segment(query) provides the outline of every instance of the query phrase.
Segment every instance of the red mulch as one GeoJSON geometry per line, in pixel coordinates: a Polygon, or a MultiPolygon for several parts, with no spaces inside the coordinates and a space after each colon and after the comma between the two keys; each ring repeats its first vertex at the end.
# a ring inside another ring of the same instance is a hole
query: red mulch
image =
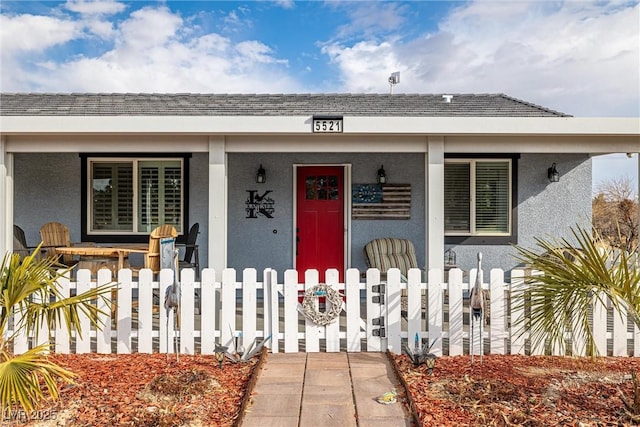
{"type": "Polygon", "coordinates": [[[428,374],[425,366],[414,367],[406,355],[391,355],[391,359],[407,388],[414,412],[423,426],[585,426],[627,426],[640,424],[640,390],[634,388],[631,372],[636,372],[640,378],[640,358],[582,358],[535,356],[484,356],[482,365],[476,355],[472,366],[470,356],[440,357],[432,375],[428,374]],[[628,410],[623,403],[623,396],[633,407],[635,394],[636,400],[635,413],[628,410]]]}
{"type": "MultiPolygon", "coordinates": [[[[640,377],[640,358],[599,358],[594,361],[587,358],[532,356],[484,356],[482,365],[476,355],[475,364],[471,365],[469,356],[439,357],[433,375],[427,374],[425,366],[413,367],[406,356],[390,354],[390,358],[407,388],[412,411],[423,426],[630,426],[640,424],[640,413],[630,412],[623,403],[623,395],[633,405],[634,387],[630,374],[636,371],[640,377]]],[[[53,354],[51,359],[78,374],[75,385],[63,387],[60,402],[47,402],[34,418],[51,420],[30,424],[42,426],[213,426],[231,426],[237,421],[259,361],[256,357],[249,363],[233,364],[226,360],[221,371],[213,356],[181,355],[178,364],[173,354],[167,363],[166,354],[95,355],[69,355],[53,354]]],[[[640,412],[640,390],[636,390],[637,408],[640,412]]],[[[24,425],[24,420],[18,420],[12,425],[24,425]]]]}
{"type": "MultiPolygon", "coordinates": [[[[253,358],[250,362],[233,364],[226,360],[220,370],[213,355],[181,355],[176,363],[176,355],[157,354],[130,354],[108,355],[91,354],[71,355],[55,354],[50,356],[55,362],[77,374],[74,385],[63,387],[60,401],[47,404],[32,417],[41,419],[32,425],[61,426],[177,426],[181,425],[230,426],[236,421],[253,372],[258,363],[258,357],[253,358]]],[[[17,420],[14,425],[24,425],[24,421],[17,420]]]]}

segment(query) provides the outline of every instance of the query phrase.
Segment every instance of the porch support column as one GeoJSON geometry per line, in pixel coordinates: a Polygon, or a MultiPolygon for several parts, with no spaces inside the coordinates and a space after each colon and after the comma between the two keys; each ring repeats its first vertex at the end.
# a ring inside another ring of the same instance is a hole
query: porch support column
{"type": "Polygon", "coordinates": [[[14,197],[13,174],[13,154],[6,151],[6,136],[1,136],[0,139],[0,259],[5,255],[7,251],[13,250],[13,215],[14,197]]]}
{"type": "Polygon", "coordinates": [[[227,234],[226,230],[227,222],[227,198],[226,163],[225,140],[225,136],[209,136],[209,183],[208,187],[209,195],[208,240],[208,267],[215,269],[216,275],[216,280],[222,280],[222,271],[227,265],[227,234]]]}
{"type": "Polygon", "coordinates": [[[444,136],[429,136],[427,142],[427,152],[425,158],[425,189],[426,193],[425,198],[426,202],[425,247],[426,251],[425,258],[427,261],[427,269],[439,268],[442,272],[444,267],[444,252],[445,248],[444,243],[444,136]]]}

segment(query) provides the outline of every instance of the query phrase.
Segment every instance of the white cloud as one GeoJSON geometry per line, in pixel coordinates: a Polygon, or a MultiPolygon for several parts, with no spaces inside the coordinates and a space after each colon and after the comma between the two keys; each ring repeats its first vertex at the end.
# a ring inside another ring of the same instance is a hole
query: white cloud
{"type": "MultiPolygon", "coordinates": [[[[533,2],[487,1],[459,3],[441,20],[437,29],[416,36],[416,29],[422,26],[411,21],[411,5],[382,2],[327,2],[323,13],[334,13],[349,17],[349,24],[335,29],[335,37],[319,45],[321,56],[317,61],[292,72],[289,63],[296,58],[282,58],[267,41],[254,37],[242,39],[238,35],[252,28],[255,10],[238,7],[231,12],[200,12],[192,16],[181,16],[162,4],[140,7],[134,2],[125,4],[113,1],[93,2],[70,0],[63,6],[74,13],[64,17],[64,8],[55,8],[56,17],[26,15],[0,15],[2,51],[1,86],[4,91],[77,91],[178,92],[201,91],[226,92],[389,92],[388,75],[399,70],[403,79],[393,92],[424,93],[460,92],[464,93],[501,92],[574,115],[616,115],[639,116],[640,90],[638,79],[640,63],[640,7],[637,2],[533,2]],[[61,59],[49,52],[72,51],[71,42],[100,47],[61,59]],[[325,76],[321,60],[327,58],[334,69],[325,76]],[[297,80],[303,77],[317,76],[304,86],[297,80]],[[107,16],[126,11],[126,7],[136,8],[127,15],[107,16]]],[[[297,56],[318,58],[308,45],[297,56]]],[[[289,2],[283,2],[280,7],[295,6],[289,2]]]]}
{"type": "Polygon", "coordinates": [[[12,17],[0,15],[0,30],[2,51],[3,57],[6,54],[12,54],[28,52],[40,52],[45,50],[50,47],[67,42],[75,38],[79,35],[81,26],[75,22],[51,17],[26,14],[12,17]]]}
{"type": "Polygon", "coordinates": [[[136,54],[144,54],[146,50],[151,48],[160,47],[177,37],[177,34],[183,22],[179,16],[171,13],[169,9],[165,7],[156,8],[148,7],[132,12],[129,19],[122,23],[119,29],[119,35],[116,40],[116,49],[131,51],[136,54]]]}
{"type": "Polygon", "coordinates": [[[438,31],[412,40],[398,38],[378,41],[372,39],[351,44],[335,42],[323,46],[323,51],[339,67],[347,92],[371,91],[387,92],[386,76],[397,69],[402,72],[402,82],[395,90],[399,92],[502,92],[574,115],[617,115],[640,116],[640,57],[640,6],[621,3],[570,2],[562,3],[540,2],[475,2],[458,6],[441,23],[438,31]]]}
{"type": "Polygon", "coordinates": [[[245,41],[237,44],[236,49],[239,52],[243,58],[247,59],[251,63],[277,63],[286,64],[287,60],[278,60],[273,57],[271,48],[261,42],[255,41],[245,41]]]}
{"type": "Polygon", "coordinates": [[[63,43],[78,37],[90,38],[92,33],[101,35],[108,46],[104,52],[94,54],[86,53],[67,58],[62,62],[46,58],[27,67],[16,55],[7,55],[15,67],[12,73],[2,73],[2,91],[25,90],[55,92],[245,92],[287,92],[301,88],[297,81],[287,74],[287,60],[277,58],[270,47],[258,40],[245,40],[235,44],[228,38],[216,33],[203,34],[191,25],[191,21],[171,12],[166,6],[144,7],[133,12],[117,26],[112,26],[110,22],[97,19],[95,14],[74,22],[69,21],[67,35],[54,37],[51,32],[60,30],[59,23],[64,21],[47,18],[41,21],[25,15],[11,18],[3,17],[3,27],[14,29],[14,37],[29,46],[21,46],[20,50],[42,48],[43,44],[15,34],[26,34],[32,26],[42,29],[40,38],[52,39],[46,46],[63,43]],[[48,24],[38,26],[43,21],[48,24]],[[30,26],[24,24],[33,21],[30,26]]]}
{"type": "Polygon", "coordinates": [[[402,65],[396,56],[393,43],[389,42],[376,43],[363,41],[356,44],[351,47],[345,47],[334,44],[324,46],[321,51],[328,55],[334,63],[338,64],[340,68],[342,85],[347,88],[347,92],[381,92],[380,88],[386,83],[390,72],[395,71],[402,65]]]}
{"type": "Polygon", "coordinates": [[[295,1],[293,0],[275,0],[274,3],[281,7],[285,9],[293,9],[295,6],[295,1]]]}
{"type": "Polygon", "coordinates": [[[87,15],[107,15],[116,14],[122,12],[126,7],[124,4],[116,1],[108,0],[101,1],[101,0],[88,1],[84,0],[68,0],[64,5],[65,8],[74,12],[87,15]]]}
{"type": "Polygon", "coordinates": [[[95,19],[90,19],[85,22],[86,27],[88,32],[94,34],[100,38],[106,40],[112,38],[114,34],[114,28],[111,22],[105,20],[95,19]]]}

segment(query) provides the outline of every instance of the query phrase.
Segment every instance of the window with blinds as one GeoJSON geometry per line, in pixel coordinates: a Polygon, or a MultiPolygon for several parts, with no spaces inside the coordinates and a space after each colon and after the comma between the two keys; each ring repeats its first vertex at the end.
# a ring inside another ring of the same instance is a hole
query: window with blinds
{"type": "Polygon", "coordinates": [[[90,159],[89,171],[91,179],[90,192],[90,231],[96,233],[148,233],[161,224],[170,224],[182,231],[184,198],[183,159],[122,159],[112,160],[90,159]]]}
{"type": "Polygon", "coordinates": [[[450,235],[507,235],[511,233],[511,160],[495,159],[452,159],[445,162],[444,171],[444,208],[445,234],[450,235]]]}

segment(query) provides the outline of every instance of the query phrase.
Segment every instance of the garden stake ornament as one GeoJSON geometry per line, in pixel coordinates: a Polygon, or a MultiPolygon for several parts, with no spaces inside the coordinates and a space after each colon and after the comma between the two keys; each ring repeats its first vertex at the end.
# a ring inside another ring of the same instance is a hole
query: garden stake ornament
{"type": "Polygon", "coordinates": [[[403,343],[403,349],[405,353],[411,360],[415,368],[423,364],[427,364],[429,374],[431,374],[435,363],[436,356],[430,352],[431,349],[437,340],[437,337],[433,340],[431,344],[427,346],[423,346],[417,332],[414,339],[414,346],[413,350],[409,347],[408,343],[403,343]]]}
{"type": "Polygon", "coordinates": [[[484,304],[484,298],[482,286],[482,266],[481,268],[482,253],[478,252],[478,264],[475,284],[470,292],[471,328],[470,346],[471,362],[473,365],[474,361],[474,327],[475,323],[479,323],[479,346],[480,362],[482,365],[483,351],[483,333],[484,313],[485,309],[484,304]]]}
{"type": "MultiPolygon", "coordinates": [[[[233,363],[247,362],[255,355],[262,350],[262,348],[271,340],[271,335],[269,335],[260,342],[258,344],[258,340],[256,337],[246,350],[242,344],[238,344],[238,337],[243,335],[241,331],[238,336],[234,336],[233,330],[229,324],[229,328],[231,332],[231,338],[227,344],[227,346],[220,346],[216,341],[215,345],[222,355],[222,359],[227,358],[233,363]],[[234,345],[233,350],[229,350],[232,343],[234,345]]],[[[217,352],[215,357],[218,357],[217,352]]]]}
{"type": "Polygon", "coordinates": [[[164,305],[167,317],[166,339],[167,345],[167,362],[169,358],[169,348],[170,344],[169,335],[169,320],[171,311],[173,310],[173,318],[174,350],[176,354],[176,361],[179,361],[179,351],[178,347],[179,333],[178,323],[179,309],[180,293],[178,275],[178,250],[175,249],[175,238],[161,240],[161,252],[164,256],[162,260],[162,268],[169,266],[173,272],[173,281],[172,285],[168,287],[166,291],[164,305]]]}

